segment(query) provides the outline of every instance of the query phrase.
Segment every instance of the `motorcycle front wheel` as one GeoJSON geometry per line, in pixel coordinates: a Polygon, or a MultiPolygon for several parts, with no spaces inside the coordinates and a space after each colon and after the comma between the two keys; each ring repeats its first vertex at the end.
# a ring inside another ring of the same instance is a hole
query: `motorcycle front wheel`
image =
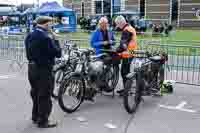
{"type": "Polygon", "coordinates": [[[62,69],[58,70],[57,70],[54,75],[54,85],[53,94],[52,94],[54,98],[57,98],[58,96],[58,91],[61,83],[64,76],[64,73],[62,69]]]}
{"type": "Polygon", "coordinates": [[[117,65],[113,65],[115,66],[112,66],[107,74],[109,88],[112,89],[109,91],[113,91],[116,87],[118,83],[119,79],[119,66],[117,65]]]}
{"type": "Polygon", "coordinates": [[[80,106],[84,99],[85,93],[85,83],[83,78],[75,73],[72,73],[66,76],[62,82],[60,87],[59,90],[58,97],[58,101],[59,105],[64,112],[68,113],[72,113],[76,111],[80,106]]]}
{"type": "Polygon", "coordinates": [[[129,79],[125,82],[125,90],[123,99],[124,103],[125,110],[130,114],[135,113],[141,101],[142,97],[142,92],[144,85],[145,84],[141,81],[143,81],[140,74],[138,74],[133,77],[129,79]]]}

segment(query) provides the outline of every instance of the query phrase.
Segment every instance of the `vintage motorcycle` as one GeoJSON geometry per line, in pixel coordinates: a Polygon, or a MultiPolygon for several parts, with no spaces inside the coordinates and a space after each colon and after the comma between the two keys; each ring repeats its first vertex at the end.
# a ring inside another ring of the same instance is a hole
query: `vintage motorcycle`
{"type": "Polygon", "coordinates": [[[71,113],[77,110],[81,104],[84,100],[88,100],[93,101],[93,97],[98,93],[100,93],[104,91],[107,92],[113,92],[114,94],[114,89],[116,88],[119,78],[119,65],[116,63],[110,63],[110,59],[109,58],[111,53],[104,53],[100,55],[96,56],[95,56],[91,54],[93,51],[89,49],[84,49],[86,50],[80,50],[80,59],[76,66],[76,68],[75,72],[73,72],[65,76],[64,80],[61,83],[61,84],[58,95],[58,101],[61,108],[64,112],[71,113]]]}
{"type": "Polygon", "coordinates": [[[169,93],[168,94],[173,92],[173,88],[171,84],[165,84],[164,81],[165,73],[165,69],[164,65],[165,65],[168,59],[168,55],[166,53],[162,52],[151,53],[146,51],[136,50],[138,51],[134,51],[134,54],[139,55],[144,55],[142,56],[137,56],[135,57],[137,61],[135,64],[134,72],[130,73],[127,75],[127,79],[128,79],[125,84],[125,90],[123,98],[125,110],[129,113],[134,113],[138,107],[142,99],[142,96],[161,96],[165,93],[169,93]]]}

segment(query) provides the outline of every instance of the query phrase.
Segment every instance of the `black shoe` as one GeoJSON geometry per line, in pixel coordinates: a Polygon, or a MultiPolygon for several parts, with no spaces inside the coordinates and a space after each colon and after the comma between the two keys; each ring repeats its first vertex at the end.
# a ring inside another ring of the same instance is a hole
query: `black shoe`
{"type": "Polygon", "coordinates": [[[92,97],[85,97],[84,100],[92,102],[96,102],[95,101],[92,97]]]}
{"type": "Polygon", "coordinates": [[[42,123],[38,122],[38,128],[53,128],[57,126],[57,125],[56,121],[55,123],[53,123],[49,121],[47,122],[42,123]]]}
{"type": "Polygon", "coordinates": [[[122,90],[118,90],[117,93],[120,95],[118,96],[123,96],[125,91],[124,89],[120,89],[122,90]]]}
{"type": "Polygon", "coordinates": [[[53,99],[58,100],[58,96],[57,96],[54,94],[52,94],[52,98],[55,98],[53,99]]]}
{"type": "Polygon", "coordinates": [[[32,118],[33,125],[34,124],[38,124],[38,119],[34,118],[32,118]]]}

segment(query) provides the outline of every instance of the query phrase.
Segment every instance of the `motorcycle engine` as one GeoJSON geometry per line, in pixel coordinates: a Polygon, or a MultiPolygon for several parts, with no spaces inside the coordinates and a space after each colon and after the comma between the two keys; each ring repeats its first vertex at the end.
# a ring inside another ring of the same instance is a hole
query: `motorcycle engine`
{"type": "Polygon", "coordinates": [[[95,62],[90,62],[88,68],[88,74],[90,78],[90,81],[93,83],[98,83],[98,81],[99,81],[101,76],[103,75],[104,69],[104,63],[101,61],[93,61],[95,62]]]}

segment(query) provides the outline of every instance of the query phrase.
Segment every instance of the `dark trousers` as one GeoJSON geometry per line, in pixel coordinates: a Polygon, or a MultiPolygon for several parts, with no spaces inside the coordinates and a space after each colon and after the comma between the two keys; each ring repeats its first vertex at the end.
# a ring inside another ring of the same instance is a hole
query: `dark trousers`
{"type": "Polygon", "coordinates": [[[122,62],[121,71],[121,75],[123,80],[123,84],[124,86],[127,79],[126,77],[128,73],[129,75],[130,71],[130,68],[132,60],[133,59],[123,59],[122,62]]]}
{"type": "Polygon", "coordinates": [[[31,87],[31,97],[33,102],[32,115],[32,119],[34,120],[38,120],[39,124],[47,122],[52,109],[52,105],[51,96],[53,88],[53,80],[52,69],[49,67],[40,67],[33,63],[31,65],[29,62],[28,69],[28,77],[31,87]]]}

